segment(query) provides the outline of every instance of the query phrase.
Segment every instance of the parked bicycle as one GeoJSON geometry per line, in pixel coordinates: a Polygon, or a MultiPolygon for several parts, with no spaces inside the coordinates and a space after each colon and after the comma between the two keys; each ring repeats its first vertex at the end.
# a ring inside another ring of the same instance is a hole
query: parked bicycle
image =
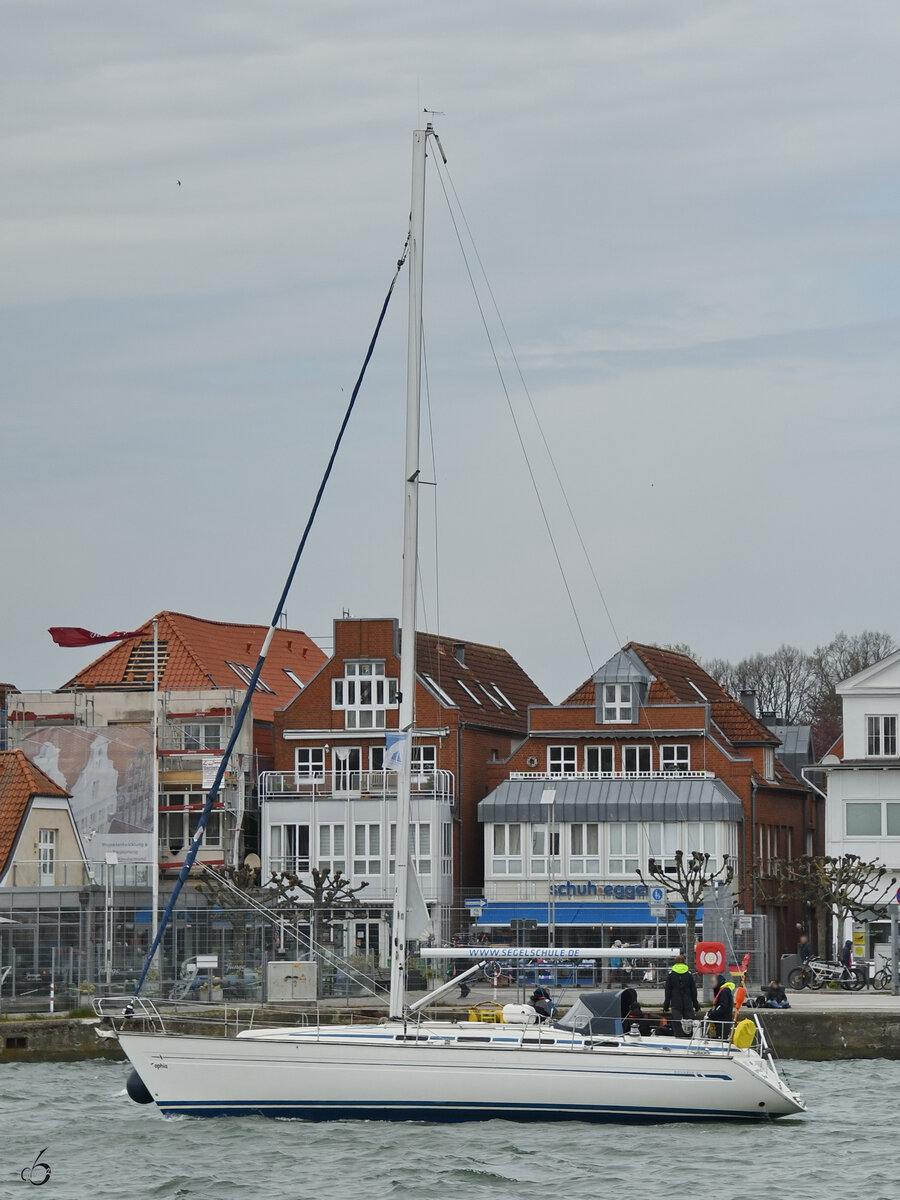
{"type": "Polygon", "coordinates": [[[862,968],[849,968],[839,962],[817,958],[810,958],[803,964],[793,969],[788,976],[788,985],[795,990],[801,990],[807,987],[815,991],[830,983],[838,983],[844,990],[853,991],[864,989],[866,982],[866,976],[862,968]]]}
{"type": "Polygon", "coordinates": [[[893,977],[891,963],[886,963],[872,976],[871,985],[875,990],[883,990],[893,985],[893,977]]]}

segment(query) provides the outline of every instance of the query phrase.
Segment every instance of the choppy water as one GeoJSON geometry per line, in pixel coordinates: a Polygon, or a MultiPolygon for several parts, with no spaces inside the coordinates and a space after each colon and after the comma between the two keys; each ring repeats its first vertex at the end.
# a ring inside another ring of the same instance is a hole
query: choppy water
{"type": "Polygon", "coordinates": [[[877,1060],[834,1063],[788,1063],[784,1072],[809,1105],[808,1115],[761,1126],[725,1125],[587,1126],[574,1123],[542,1126],[504,1122],[443,1126],[358,1122],[319,1124],[261,1119],[164,1119],[151,1108],[134,1105],[124,1093],[128,1064],[89,1063],[0,1065],[0,1198],[36,1196],[44,1200],[101,1200],[137,1197],[164,1200],[314,1200],[372,1200],[412,1196],[445,1200],[494,1200],[552,1195],[571,1200],[656,1200],[665,1195],[782,1195],[804,1200],[840,1193],[880,1200],[900,1198],[900,1151],[893,1130],[892,1110],[900,1089],[900,1062],[877,1060]],[[43,1148],[42,1160],[53,1172],[40,1193],[32,1190],[45,1173],[35,1166],[32,1185],[20,1178],[43,1148]]]}

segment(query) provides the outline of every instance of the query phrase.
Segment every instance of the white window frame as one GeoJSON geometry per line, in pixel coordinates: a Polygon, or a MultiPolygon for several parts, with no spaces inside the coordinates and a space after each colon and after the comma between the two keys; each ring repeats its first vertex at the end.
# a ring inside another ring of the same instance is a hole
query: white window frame
{"type": "MultiPolygon", "coordinates": [[[[431,824],[427,822],[412,822],[409,827],[409,856],[419,876],[432,875],[432,847],[431,824]]],[[[396,823],[391,823],[389,834],[389,856],[388,873],[393,876],[396,872],[396,844],[397,830],[396,823]]]]}
{"type": "Polygon", "coordinates": [[[623,745],[621,749],[622,761],[622,769],[624,774],[635,775],[648,774],[652,773],[652,747],[647,745],[623,745]],[[629,761],[634,756],[634,766],[629,766],[629,761]]]}
{"type": "Polygon", "coordinates": [[[559,824],[554,822],[549,824],[532,824],[530,842],[530,873],[535,875],[561,874],[561,859],[560,855],[561,841],[559,824]]]}
{"type": "Polygon", "coordinates": [[[317,842],[318,848],[317,865],[320,870],[328,870],[332,875],[339,870],[346,873],[346,828],[343,822],[319,824],[317,831],[317,842]]]}
{"type": "Polygon", "coordinates": [[[441,874],[448,878],[452,873],[453,845],[453,828],[451,822],[442,822],[441,827],[441,874]]]}
{"type": "Polygon", "coordinates": [[[399,708],[399,688],[397,679],[385,677],[385,661],[361,660],[347,660],[344,664],[344,676],[332,680],[332,710],[344,711],[345,729],[386,729],[386,711],[399,708]]]}
{"type": "Polygon", "coordinates": [[[634,685],[629,683],[602,683],[602,698],[601,715],[602,723],[634,723],[636,716],[636,698],[634,685]]]}
{"type": "Polygon", "coordinates": [[[223,729],[220,722],[189,721],[181,724],[182,748],[187,751],[220,751],[223,747],[223,729]]]}
{"type": "Polygon", "coordinates": [[[573,875],[600,875],[600,824],[596,822],[575,822],[569,824],[569,872],[573,875]]]}
{"type": "Polygon", "coordinates": [[[844,802],[844,824],[845,836],[852,839],[873,838],[900,838],[900,801],[892,800],[857,800],[844,802]],[[863,807],[871,812],[878,811],[878,828],[867,832],[850,832],[849,825],[850,809],[854,810],[856,816],[863,807]],[[897,831],[892,833],[891,827],[897,831]]]}
{"type": "Polygon", "coordinates": [[[354,827],[354,848],[353,871],[354,876],[365,875],[381,875],[381,825],[377,822],[355,822],[354,827]]]}
{"type": "Polygon", "coordinates": [[[614,747],[610,745],[589,745],[584,747],[584,769],[587,774],[600,775],[612,775],[615,769],[614,760],[614,747]]]}
{"type": "Polygon", "coordinates": [[[310,780],[316,782],[324,782],[325,776],[325,748],[313,746],[307,747],[296,746],[295,751],[295,774],[298,779],[310,780]]]}
{"type": "Polygon", "coordinates": [[[680,773],[690,771],[690,745],[681,743],[660,745],[660,770],[664,773],[680,773]]]}
{"type": "Polygon", "coordinates": [[[492,874],[521,876],[524,872],[523,824],[519,822],[495,823],[490,827],[491,847],[490,861],[492,874]]]}
{"type": "Polygon", "coordinates": [[[705,854],[709,853],[708,871],[713,874],[718,868],[719,863],[717,839],[717,824],[713,822],[700,822],[693,821],[684,823],[682,841],[686,853],[698,850],[705,854]]]}
{"type": "Polygon", "coordinates": [[[362,748],[358,746],[349,746],[341,745],[336,747],[332,745],[332,785],[334,796],[359,795],[361,790],[362,758],[362,748]]]}
{"type": "Polygon", "coordinates": [[[436,770],[437,746],[432,744],[419,744],[411,746],[410,758],[412,779],[422,785],[428,776],[435,776],[436,770]]]}
{"type": "Polygon", "coordinates": [[[38,841],[37,848],[39,875],[38,881],[40,886],[53,886],[55,882],[56,850],[56,840],[57,830],[53,828],[41,828],[38,832],[38,841]]]}
{"type": "Polygon", "coordinates": [[[311,839],[311,829],[309,823],[281,823],[270,826],[270,868],[277,871],[282,870],[294,874],[309,873],[311,865],[310,853],[311,839]]]}
{"type": "Polygon", "coordinates": [[[641,827],[639,822],[610,822],[607,826],[608,849],[607,858],[607,868],[609,876],[636,875],[640,865],[641,827]]]}
{"type": "Polygon", "coordinates": [[[577,775],[577,745],[548,745],[547,750],[547,770],[549,775],[577,775]]]}
{"type": "Polygon", "coordinates": [[[866,716],[867,730],[867,757],[897,757],[897,716],[890,714],[874,714],[866,716]]]}
{"type": "Polygon", "coordinates": [[[646,850],[645,857],[652,857],[662,866],[664,870],[670,872],[675,869],[675,853],[680,848],[679,827],[676,823],[654,822],[646,822],[645,830],[646,842],[646,850]]]}

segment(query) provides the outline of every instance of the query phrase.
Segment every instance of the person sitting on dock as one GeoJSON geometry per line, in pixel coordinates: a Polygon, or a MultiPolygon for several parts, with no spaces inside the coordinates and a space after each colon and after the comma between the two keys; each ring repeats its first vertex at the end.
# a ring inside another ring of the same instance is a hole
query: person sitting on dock
{"type": "Polygon", "coordinates": [[[674,960],[672,967],[666,979],[663,1012],[667,1013],[670,1009],[674,1020],[676,1036],[691,1036],[684,1026],[687,1021],[692,1021],[696,1014],[698,1000],[696,981],[682,955],[677,955],[674,960]]]}
{"type": "Polygon", "coordinates": [[[784,988],[778,980],[772,980],[766,990],[765,988],[763,1003],[765,1007],[776,1008],[791,1008],[790,1003],[787,998],[786,993],[784,988]]]}

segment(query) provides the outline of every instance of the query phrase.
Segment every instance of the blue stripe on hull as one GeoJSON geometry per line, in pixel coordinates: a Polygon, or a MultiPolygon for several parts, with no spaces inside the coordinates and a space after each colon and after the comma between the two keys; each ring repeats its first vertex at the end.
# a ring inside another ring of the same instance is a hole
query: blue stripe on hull
{"type": "Polygon", "coordinates": [[[611,1105],[600,1108],[593,1106],[549,1106],[521,1104],[507,1108],[490,1104],[480,1105],[469,1103],[457,1106],[438,1102],[414,1105],[366,1103],[341,1104],[283,1101],[210,1101],[177,1103],[158,1102],[158,1107],[164,1114],[203,1117],[259,1116],[273,1118],[319,1121],[354,1120],[378,1120],[452,1123],[498,1119],[520,1121],[573,1121],[597,1123],[655,1123],[671,1121],[724,1120],[773,1120],[773,1114],[760,1111],[662,1109],[652,1110],[611,1105]]]}

